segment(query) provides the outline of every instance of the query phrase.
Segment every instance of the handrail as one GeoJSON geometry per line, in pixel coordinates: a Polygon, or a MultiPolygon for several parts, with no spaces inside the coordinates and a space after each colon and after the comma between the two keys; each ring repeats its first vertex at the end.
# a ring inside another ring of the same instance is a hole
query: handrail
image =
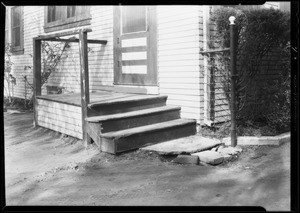
{"type": "Polygon", "coordinates": [[[230,51],[230,48],[223,48],[225,49],[220,49],[210,50],[204,51],[200,51],[201,54],[210,53],[214,53],[223,52],[230,51]]]}

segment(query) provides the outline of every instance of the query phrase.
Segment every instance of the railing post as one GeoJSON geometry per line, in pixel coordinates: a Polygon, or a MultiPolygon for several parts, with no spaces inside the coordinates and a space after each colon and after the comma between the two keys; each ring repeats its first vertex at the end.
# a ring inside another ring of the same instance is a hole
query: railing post
{"type": "Polygon", "coordinates": [[[87,31],[80,30],[79,35],[79,44],[80,64],[80,69],[81,89],[81,98],[82,118],[82,123],[83,141],[85,145],[87,145],[91,143],[91,139],[87,133],[87,123],[85,119],[87,118],[87,107],[90,101],[89,90],[89,78],[88,61],[87,40],[87,31]]]}
{"type": "Polygon", "coordinates": [[[232,16],[229,18],[230,24],[230,60],[231,80],[231,96],[230,100],[231,120],[231,146],[234,147],[237,145],[236,123],[236,91],[235,93],[236,85],[236,44],[237,46],[235,23],[234,24],[235,18],[236,17],[232,16]]]}
{"type": "Polygon", "coordinates": [[[41,40],[34,38],[33,39],[33,101],[34,119],[34,126],[38,126],[38,111],[37,106],[38,108],[37,100],[37,96],[41,95],[41,40]]]}

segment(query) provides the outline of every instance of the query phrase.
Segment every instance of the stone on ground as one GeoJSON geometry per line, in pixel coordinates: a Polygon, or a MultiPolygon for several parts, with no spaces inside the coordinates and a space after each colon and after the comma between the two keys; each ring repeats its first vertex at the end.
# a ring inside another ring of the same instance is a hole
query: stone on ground
{"type": "Polygon", "coordinates": [[[188,137],[172,140],[148,146],[141,148],[142,150],[153,151],[160,153],[158,154],[167,155],[172,155],[186,153],[193,153],[202,151],[210,149],[220,144],[221,144],[221,140],[203,137],[199,135],[194,135],[188,137]]]}
{"type": "Polygon", "coordinates": [[[224,158],[220,153],[208,150],[206,151],[199,152],[197,153],[193,153],[192,155],[198,156],[201,163],[202,162],[207,163],[212,165],[216,165],[222,163],[224,159],[224,158]]]}
{"type": "Polygon", "coordinates": [[[233,147],[224,147],[226,148],[218,149],[218,152],[223,154],[234,155],[238,154],[238,151],[233,147]]]}
{"type": "Polygon", "coordinates": [[[199,158],[198,156],[188,155],[179,155],[171,162],[182,164],[194,164],[198,165],[199,163],[199,158]]]}
{"type": "Polygon", "coordinates": [[[224,162],[231,161],[233,158],[233,156],[228,154],[222,153],[224,154],[220,153],[221,155],[224,159],[223,160],[224,162]]]}

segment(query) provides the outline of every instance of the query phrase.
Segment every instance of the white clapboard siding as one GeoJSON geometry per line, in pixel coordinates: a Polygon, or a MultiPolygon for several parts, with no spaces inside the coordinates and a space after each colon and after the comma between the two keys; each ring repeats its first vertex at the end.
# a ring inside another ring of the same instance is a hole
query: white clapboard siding
{"type": "Polygon", "coordinates": [[[160,94],[164,94],[168,95],[167,105],[181,106],[181,116],[184,118],[190,118],[197,119],[197,122],[200,122],[201,111],[203,103],[201,103],[203,89],[200,83],[203,75],[201,73],[200,66],[204,63],[200,55],[200,48],[203,46],[202,41],[202,12],[200,6],[187,6],[183,7],[179,6],[157,6],[158,30],[158,70],[160,94]]]}
{"type": "Polygon", "coordinates": [[[189,60],[198,61],[199,59],[199,53],[194,53],[196,54],[190,54],[178,55],[180,54],[176,55],[166,55],[158,56],[160,62],[161,61],[172,61],[185,60],[189,60]]]}
{"type": "MultiPolygon", "coordinates": [[[[182,72],[178,71],[178,72],[167,71],[163,73],[160,73],[160,79],[164,78],[168,78],[171,74],[175,82],[177,78],[179,82],[180,80],[180,78],[184,78],[188,76],[191,78],[202,78],[202,77],[201,73],[197,72],[195,72],[191,71],[193,70],[189,71],[190,70],[182,72]]],[[[165,80],[160,81],[162,82],[165,80]]]]}
{"type": "Polygon", "coordinates": [[[66,134],[77,138],[82,139],[82,133],[80,132],[78,132],[64,128],[60,127],[62,126],[57,126],[53,124],[45,123],[47,122],[40,121],[40,123],[39,124],[44,127],[47,128],[51,129],[55,131],[60,132],[64,134],[66,134]]]}
{"type": "Polygon", "coordinates": [[[160,93],[164,95],[175,94],[183,96],[189,95],[190,96],[200,96],[201,93],[203,93],[203,91],[189,90],[178,90],[167,88],[163,88],[165,87],[160,86],[160,93]]]}
{"type": "MultiPolygon", "coordinates": [[[[187,33],[185,32],[190,31],[194,31],[195,29],[195,24],[191,24],[187,23],[186,25],[180,26],[180,28],[162,28],[158,30],[161,32],[162,36],[166,35],[167,37],[167,35],[171,36],[175,36],[173,35],[178,33],[181,34],[187,33]]],[[[198,29],[199,33],[201,33],[202,29],[198,29]]],[[[198,23],[197,25],[199,25],[198,23]]]]}
{"type": "MultiPolygon", "coordinates": [[[[180,78],[180,84],[199,84],[199,78],[195,77],[197,78],[194,77],[187,76],[180,78]]],[[[161,77],[160,82],[165,84],[168,83],[174,83],[178,84],[178,79],[176,78],[162,78],[161,77]]]]}
{"type": "MultiPolygon", "coordinates": [[[[203,85],[202,85],[198,83],[191,83],[189,82],[185,83],[181,82],[178,78],[176,83],[161,83],[166,87],[167,87],[171,89],[184,90],[199,90],[203,89],[203,85]]],[[[179,90],[178,92],[180,92],[179,90]]]]}
{"type": "Polygon", "coordinates": [[[195,37],[202,35],[202,30],[191,28],[193,29],[182,31],[184,32],[180,31],[175,33],[169,34],[163,34],[159,36],[159,40],[167,40],[173,38],[171,39],[176,38],[183,38],[191,36],[197,36],[195,37]]]}
{"type": "Polygon", "coordinates": [[[200,68],[200,63],[201,63],[200,59],[196,60],[182,60],[170,61],[172,60],[168,61],[159,61],[158,64],[159,67],[166,67],[183,66],[187,66],[185,67],[194,66],[199,66],[200,68]]]}
{"type": "Polygon", "coordinates": [[[202,103],[201,103],[199,98],[195,99],[186,101],[188,100],[168,100],[168,104],[173,105],[184,107],[193,108],[197,108],[198,110],[201,106],[202,108],[202,103]],[[196,101],[197,100],[199,101],[196,101]]]}
{"type": "MultiPolygon", "coordinates": [[[[161,45],[159,46],[159,50],[178,50],[182,49],[195,48],[195,42],[184,42],[182,43],[177,43],[161,45]]],[[[198,42],[196,47],[199,47],[199,51],[202,46],[203,48],[203,46],[202,42],[198,42]]]]}
{"type": "Polygon", "coordinates": [[[195,47],[193,48],[178,49],[172,50],[160,50],[158,53],[158,57],[165,56],[178,55],[182,55],[184,54],[188,55],[193,54],[199,54],[200,51],[198,47],[195,47]]]}
{"type": "Polygon", "coordinates": [[[59,116],[57,115],[54,117],[51,116],[51,114],[47,114],[43,115],[38,114],[38,120],[41,120],[45,122],[50,123],[54,125],[58,125],[70,128],[73,127],[71,128],[75,131],[81,131],[79,130],[83,127],[78,124],[80,123],[75,123],[76,121],[75,119],[69,118],[64,118],[63,116],[59,116]]]}
{"type": "Polygon", "coordinates": [[[38,100],[38,104],[44,106],[52,107],[53,108],[67,110],[71,112],[81,113],[81,109],[80,106],[76,106],[64,104],[57,102],[47,100],[39,99],[38,100]]]}
{"type": "Polygon", "coordinates": [[[66,134],[82,139],[82,130],[81,109],[79,106],[75,106],[56,102],[46,100],[38,99],[38,106],[37,110],[38,110],[37,114],[38,118],[38,125],[47,128],[66,134]]]}

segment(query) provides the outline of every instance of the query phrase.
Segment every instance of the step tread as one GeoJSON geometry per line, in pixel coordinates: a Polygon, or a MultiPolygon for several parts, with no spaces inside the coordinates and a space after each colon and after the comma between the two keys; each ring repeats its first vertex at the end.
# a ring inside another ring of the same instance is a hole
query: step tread
{"type": "Polygon", "coordinates": [[[167,99],[168,96],[166,95],[135,95],[137,96],[121,97],[119,98],[106,100],[94,102],[87,105],[89,106],[87,107],[92,108],[98,106],[103,106],[113,104],[122,104],[130,102],[136,102],[148,100],[166,99],[167,99]]]}
{"type": "Polygon", "coordinates": [[[118,119],[133,117],[144,115],[155,114],[155,113],[171,111],[179,110],[181,109],[180,107],[172,106],[161,106],[163,107],[158,107],[147,109],[133,111],[121,113],[107,115],[88,117],[90,118],[86,118],[86,121],[91,122],[97,122],[113,120],[118,119]]]}
{"type": "Polygon", "coordinates": [[[183,118],[179,119],[163,122],[149,125],[132,128],[123,130],[105,133],[101,134],[101,137],[108,138],[118,138],[125,137],[136,134],[141,134],[143,133],[155,131],[173,127],[182,126],[189,124],[195,123],[196,125],[196,120],[192,119],[181,119],[183,118]]]}

